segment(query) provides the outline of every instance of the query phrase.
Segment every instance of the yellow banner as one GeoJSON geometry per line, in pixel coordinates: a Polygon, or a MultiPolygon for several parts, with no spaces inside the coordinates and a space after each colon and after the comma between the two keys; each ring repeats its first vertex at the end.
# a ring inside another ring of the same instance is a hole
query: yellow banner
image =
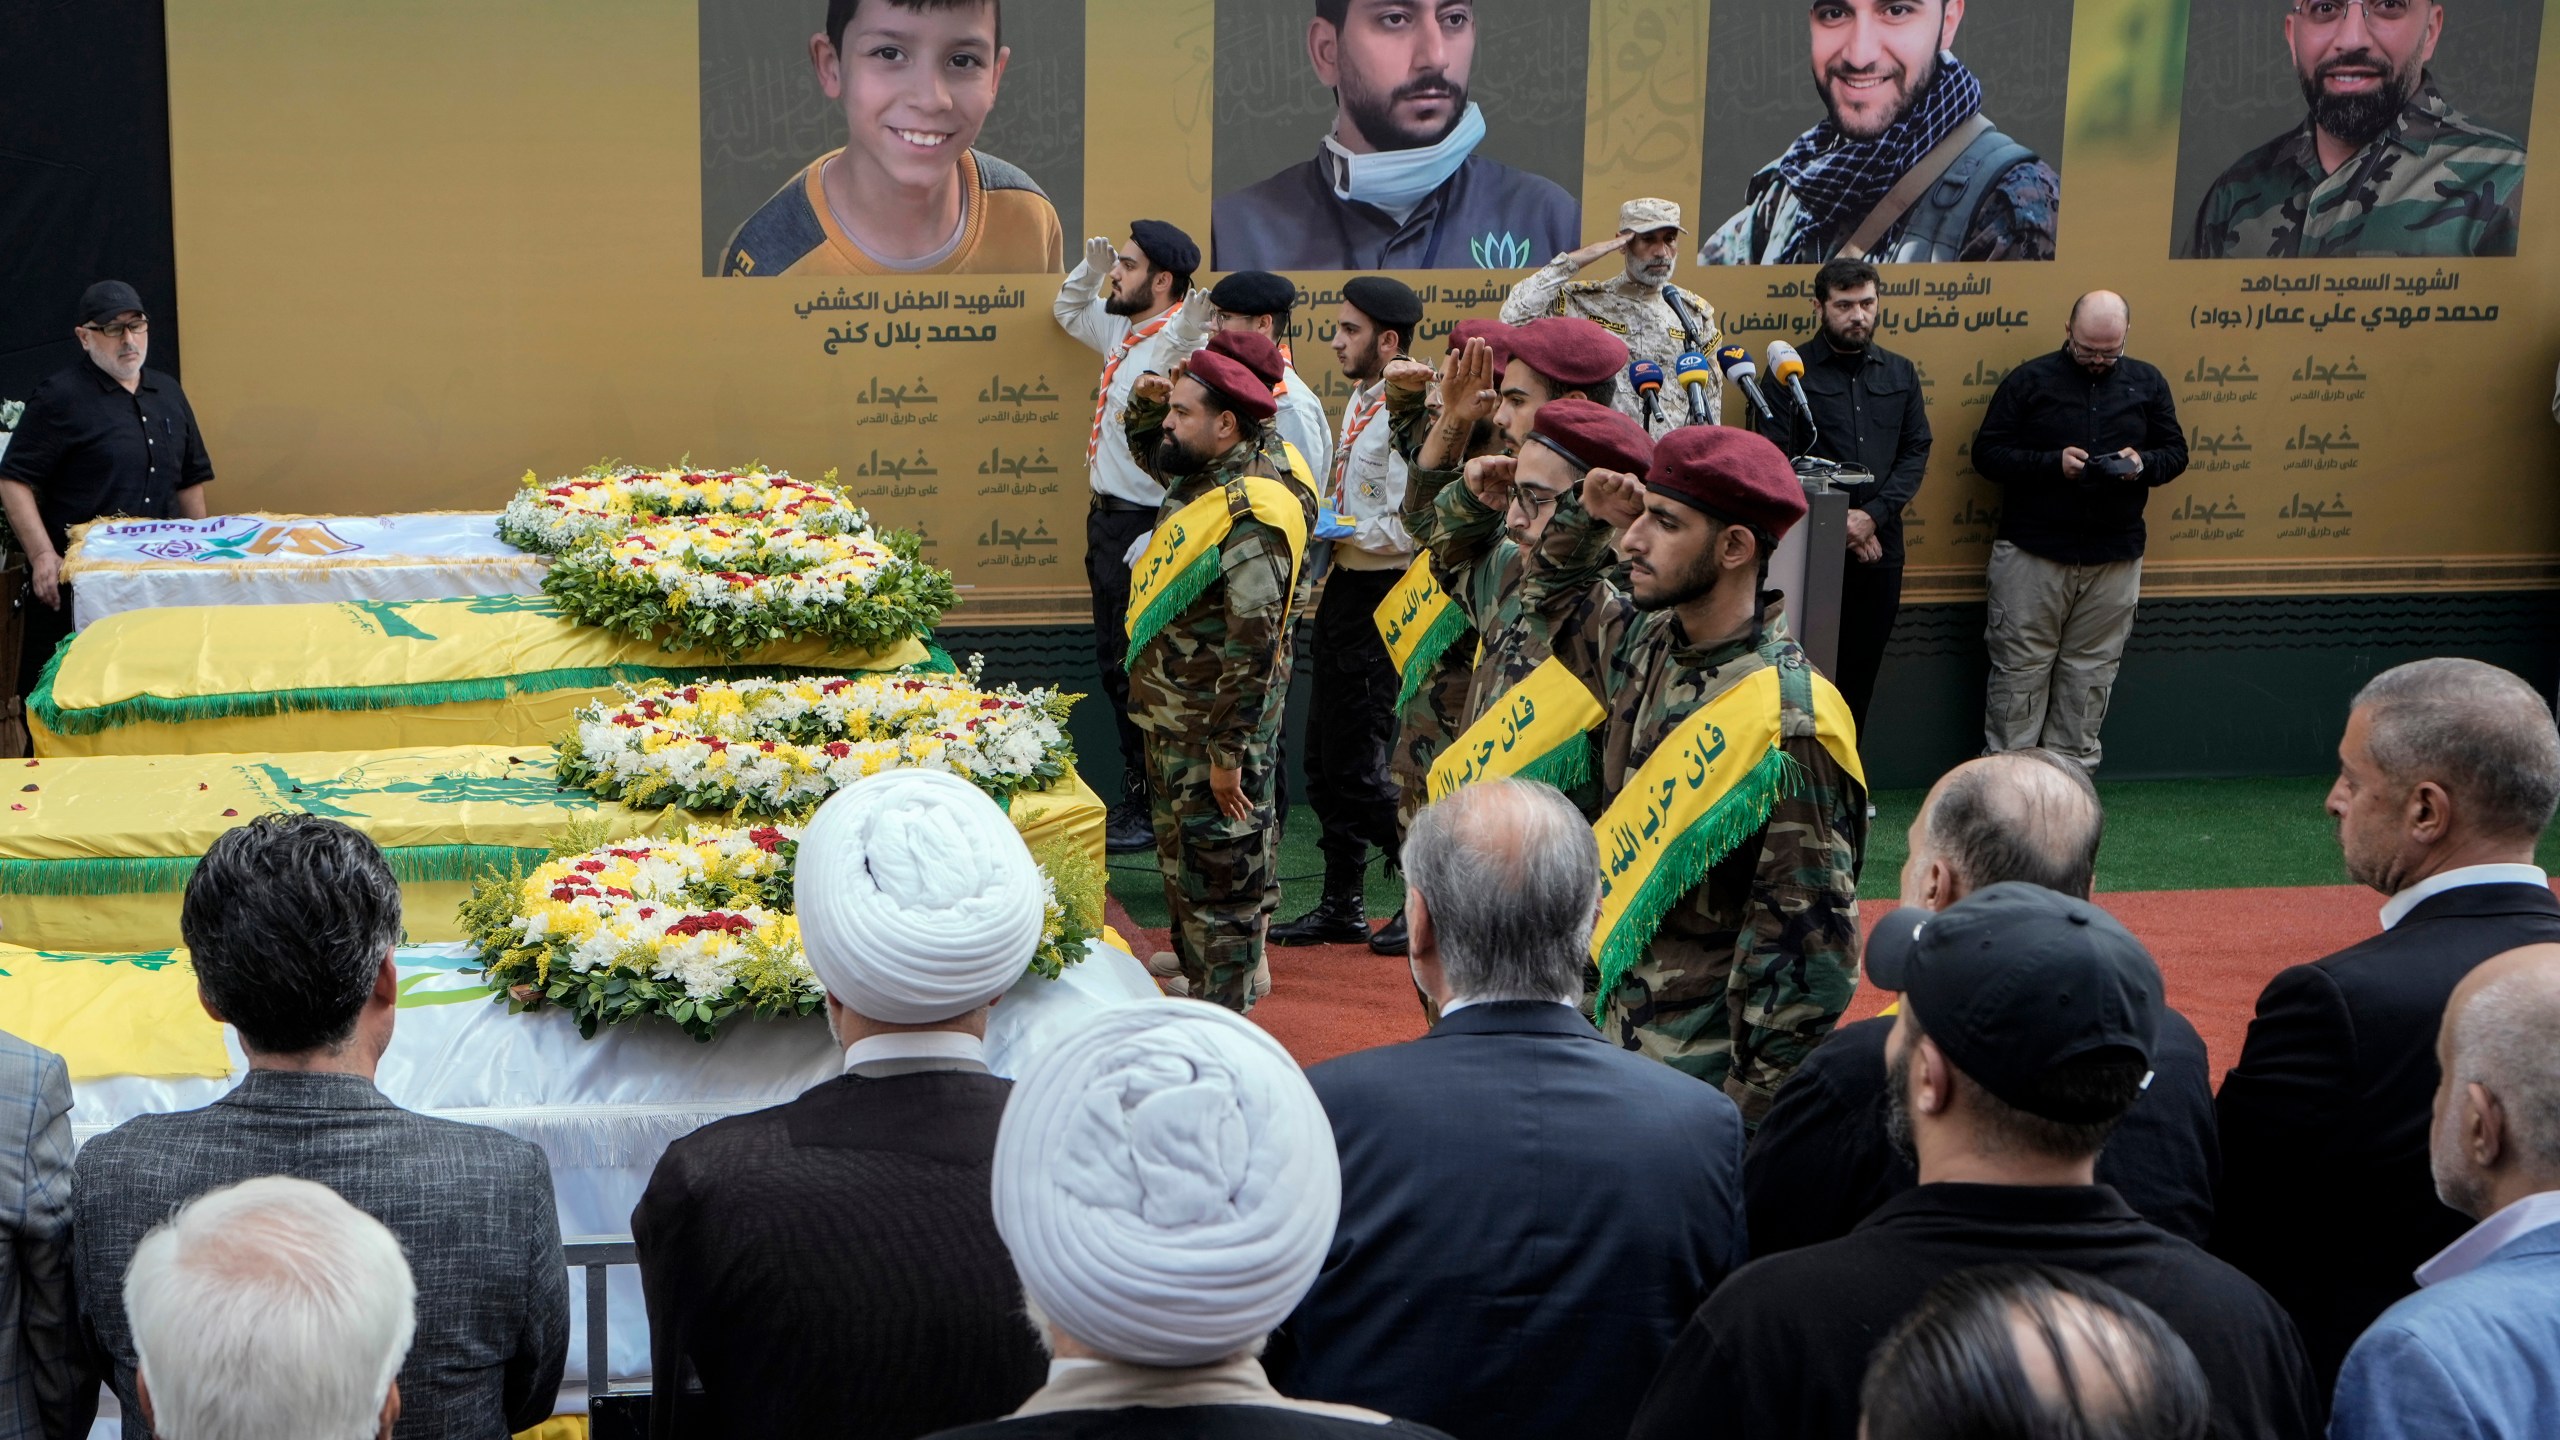
{"type": "MultiPolygon", "coordinates": [[[[1375,611],[1376,624],[1392,662],[1400,675],[1410,671],[1412,658],[1424,639],[1454,606],[1454,600],[1442,588],[1432,570],[1429,550],[1422,550],[1375,611]]],[[[1461,611],[1458,628],[1464,629],[1464,617],[1461,611]]]]}
{"type": "Polygon", "coordinates": [[[1560,660],[1550,657],[1493,705],[1441,753],[1429,775],[1429,797],[1435,801],[1477,781],[1510,777],[1542,780],[1568,792],[1589,779],[1589,731],[1606,719],[1606,709],[1560,660]]]}
{"type": "MultiPolygon", "coordinates": [[[[1140,648],[1215,581],[1220,546],[1234,524],[1228,487],[1223,486],[1183,506],[1157,528],[1132,570],[1131,597],[1127,611],[1128,655],[1133,661],[1140,648]]],[[[1239,481],[1253,517],[1282,531],[1290,555],[1288,594],[1293,594],[1306,551],[1308,529],[1303,506],[1280,482],[1248,475],[1239,481]]],[[[1290,449],[1293,470],[1303,475],[1304,465],[1290,449]]]]}
{"type": "Polygon", "coordinates": [[[166,950],[128,954],[55,952],[0,944],[0,1029],[62,1056],[72,1081],[91,1081],[123,1074],[163,1078],[220,1078],[231,1070],[221,1027],[205,1013],[198,998],[195,977],[182,954],[166,950]]]}

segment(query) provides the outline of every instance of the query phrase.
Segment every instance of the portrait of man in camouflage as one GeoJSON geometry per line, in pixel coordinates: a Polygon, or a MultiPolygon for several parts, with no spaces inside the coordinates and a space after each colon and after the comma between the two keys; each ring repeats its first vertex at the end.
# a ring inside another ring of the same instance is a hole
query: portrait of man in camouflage
{"type": "Polygon", "coordinates": [[[1708,236],[1697,255],[1701,264],[1818,264],[1834,258],[1862,258],[1881,263],[2053,259],[2060,184],[2054,167],[2001,129],[1986,115],[1983,84],[1951,49],[1966,12],[1966,0],[1814,0],[1809,13],[1811,75],[1826,115],[1749,178],[1745,205],[1708,236]]]}
{"type": "Polygon", "coordinates": [[[2470,119],[2444,96],[2429,68],[2444,29],[2446,6],[2415,0],[2293,0],[2283,19],[2284,35],[2309,112],[2300,125],[2241,156],[2216,178],[2199,205],[2186,254],[2194,258],[2407,257],[2511,256],[2515,254],[2525,149],[2519,141],[2470,119]]]}

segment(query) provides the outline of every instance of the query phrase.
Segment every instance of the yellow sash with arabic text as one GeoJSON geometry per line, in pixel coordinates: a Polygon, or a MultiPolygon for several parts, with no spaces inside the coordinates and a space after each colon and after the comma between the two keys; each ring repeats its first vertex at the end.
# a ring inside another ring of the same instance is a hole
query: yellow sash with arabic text
{"type": "MultiPolygon", "coordinates": [[[[1594,827],[1601,858],[1602,892],[1592,951],[1601,976],[1592,1002],[1598,1016],[1619,979],[1642,958],[1665,912],[1704,878],[1707,870],[1764,827],[1775,804],[1804,787],[1803,768],[1782,748],[1784,667],[1770,665],[1715,697],[1675,728],[1628,781],[1594,827]]],[[[1848,707],[1830,683],[1805,668],[1795,673],[1807,686],[1820,744],[1861,787],[1865,784],[1848,707]]]]}
{"type": "Polygon", "coordinates": [[[1234,523],[1231,495],[1240,488],[1253,516],[1281,531],[1289,547],[1290,571],[1288,593],[1293,594],[1307,545],[1308,526],[1301,503],[1281,481],[1256,476],[1233,479],[1183,506],[1156,528],[1133,570],[1127,621],[1129,640],[1124,663],[1134,664],[1144,645],[1203,593],[1220,576],[1221,546],[1234,523]]]}
{"type": "Polygon", "coordinates": [[[1375,623],[1400,679],[1398,709],[1411,700],[1424,686],[1444,655],[1471,628],[1467,614],[1442,587],[1432,569],[1430,551],[1422,550],[1374,612],[1375,623]]]}
{"type": "Polygon", "coordinates": [[[1429,796],[1434,802],[1467,785],[1488,779],[1515,778],[1541,781],[1570,792],[1590,778],[1590,745],[1585,736],[1606,718],[1606,709],[1560,660],[1550,657],[1504,694],[1438,756],[1429,776],[1429,796]]]}

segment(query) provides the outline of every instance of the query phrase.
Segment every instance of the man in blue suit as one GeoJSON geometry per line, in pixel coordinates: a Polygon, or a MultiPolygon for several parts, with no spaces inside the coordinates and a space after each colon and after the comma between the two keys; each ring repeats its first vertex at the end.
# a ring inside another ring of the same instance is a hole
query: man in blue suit
{"type": "Polygon", "coordinates": [[[2337,1386],[2331,1440],[2454,1440],[2547,1433],[2560,1402],[2560,1049],[2560,946],[2540,943],[2493,957],[2470,971],[2453,991],[2436,1046],[2442,1072],[2433,1106],[2431,1167],[2440,1198],[2480,1223],[2415,1271],[2421,1291],[2396,1302],[2350,1349],[2337,1386]]]}
{"type": "Polygon", "coordinates": [[[1718,1090],[1605,1041],[1579,1009],[1598,897],[1598,857],[1589,827],[1563,795],[1543,785],[1500,780],[1471,787],[1420,812],[1404,848],[1411,964],[1417,984],[1440,1005],[1440,1021],[1420,1040],[1340,1057],[1307,1072],[1333,1126],[1344,1186],[1341,1216],[1322,1274],[1265,1357],[1281,1390],[1297,1397],[1363,1405],[1474,1440],[1621,1435],[1683,1322],[1747,1252],[1740,1188],[1743,1133],[1737,1108],[1718,1090]]]}

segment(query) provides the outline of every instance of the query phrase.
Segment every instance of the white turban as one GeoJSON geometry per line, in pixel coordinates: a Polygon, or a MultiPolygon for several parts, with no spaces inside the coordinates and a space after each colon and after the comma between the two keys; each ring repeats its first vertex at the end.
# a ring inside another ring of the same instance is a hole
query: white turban
{"type": "Polygon", "coordinates": [[[886,771],[848,786],[823,803],[800,839],[794,885],[798,923],[809,962],[829,994],[867,1018],[897,1024],[927,1024],[963,1014],[993,1001],[1023,975],[1041,939],[1046,907],[1043,877],[1018,832],[995,801],[965,781],[945,772],[914,769],[886,771]]]}
{"type": "Polygon", "coordinates": [[[1114,1359],[1163,1367],[1207,1364],[1245,1348],[1287,1319],[1317,1277],[1334,1233],[1340,1202],[1340,1175],[1329,1121],[1297,1065],[1273,1038],[1230,1011],[1194,1000],[1140,1000],[1106,1010],[1043,1053],[1017,1082],[1001,1123],[994,1161],[994,1214],[1031,1302],[1059,1329],[1114,1359]]]}

